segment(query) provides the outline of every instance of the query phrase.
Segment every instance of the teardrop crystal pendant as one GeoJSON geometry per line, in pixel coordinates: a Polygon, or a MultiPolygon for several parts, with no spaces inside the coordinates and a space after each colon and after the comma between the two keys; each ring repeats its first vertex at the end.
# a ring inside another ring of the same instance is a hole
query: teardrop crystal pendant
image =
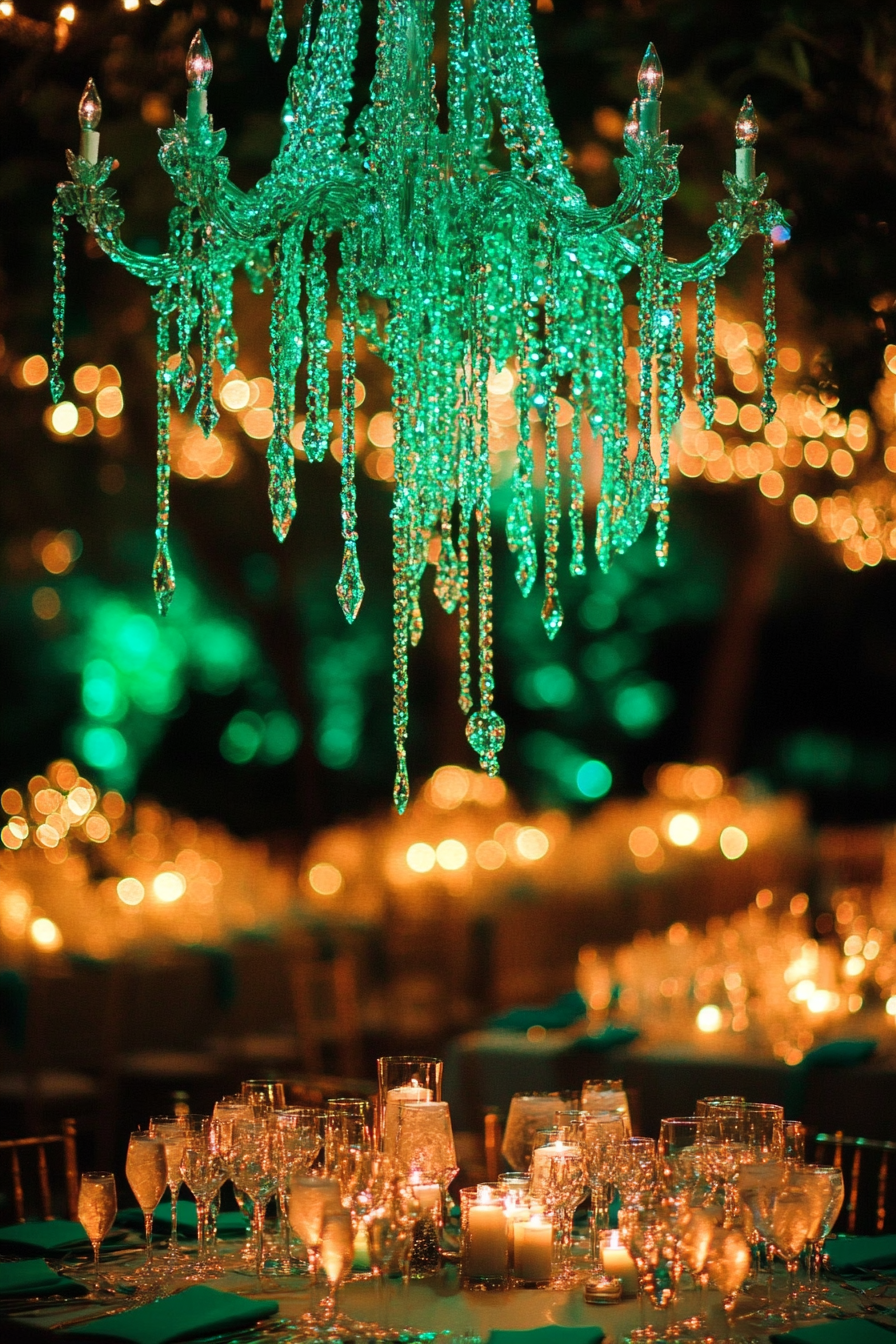
{"type": "Polygon", "coordinates": [[[498,755],[504,744],[506,729],[504,722],[494,710],[480,710],[469,717],[466,727],[466,736],[471,746],[479,757],[482,768],[490,775],[496,775],[498,771],[498,755]]]}
{"type": "Polygon", "coordinates": [[[352,545],[345,546],[342,569],[336,590],[340,605],[347,621],[352,624],[359,613],[365,590],[365,586],[361,577],[360,568],[356,550],[352,545]]]}

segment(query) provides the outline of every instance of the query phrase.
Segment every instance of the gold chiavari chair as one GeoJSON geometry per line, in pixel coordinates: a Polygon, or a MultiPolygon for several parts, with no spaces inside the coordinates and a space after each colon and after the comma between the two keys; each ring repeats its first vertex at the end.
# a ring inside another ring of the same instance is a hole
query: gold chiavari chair
{"type": "Polygon", "coordinates": [[[72,1119],[64,1119],[61,1125],[61,1133],[0,1141],[0,1157],[9,1154],[9,1174],[11,1182],[12,1206],[17,1223],[26,1221],[27,1196],[35,1185],[39,1196],[40,1215],[45,1221],[55,1218],[53,1195],[47,1149],[60,1145],[64,1180],[64,1210],[69,1219],[76,1220],[78,1200],[78,1173],[76,1143],[76,1122],[72,1119]],[[34,1159],[34,1171],[28,1161],[32,1155],[34,1159]]]}
{"type": "Polygon", "coordinates": [[[334,1066],[345,1077],[358,1077],[361,1071],[361,1032],[356,973],[354,959],[348,954],[337,951],[332,957],[322,957],[308,945],[296,949],[290,970],[298,1049],[302,1067],[306,1073],[320,1075],[334,1066]]]}
{"type": "Polygon", "coordinates": [[[833,1134],[817,1133],[814,1137],[813,1160],[818,1163],[835,1166],[842,1169],[844,1178],[844,1204],[836,1229],[851,1234],[883,1233],[892,1219],[888,1204],[895,1167],[896,1142],[849,1137],[838,1131],[833,1134]]]}

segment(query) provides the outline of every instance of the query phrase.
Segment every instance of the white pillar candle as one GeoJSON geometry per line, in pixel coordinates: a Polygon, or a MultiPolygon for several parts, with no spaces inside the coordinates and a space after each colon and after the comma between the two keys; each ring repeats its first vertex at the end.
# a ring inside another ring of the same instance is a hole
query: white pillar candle
{"type": "Polygon", "coordinates": [[[480,1189],[476,1202],[470,1204],[468,1211],[468,1221],[464,1263],[464,1273],[473,1278],[499,1278],[506,1274],[508,1261],[507,1219],[503,1205],[493,1200],[491,1190],[480,1189]]]}
{"type": "Polygon", "coordinates": [[[639,1285],[637,1269],[633,1260],[627,1249],[621,1243],[618,1231],[613,1230],[602,1235],[601,1252],[604,1270],[607,1276],[621,1279],[625,1296],[636,1296],[639,1290],[639,1285]]]}
{"type": "Polygon", "coordinates": [[[433,1100],[432,1089],[415,1084],[392,1088],[387,1092],[384,1121],[383,1150],[389,1154],[394,1154],[398,1134],[399,1114],[400,1105],[404,1102],[428,1102],[433,1100]]]}
{"type": "Polygon", "coordinates": [[[411,1187],[414,1197],[420,1206],[421,1214],[433,1213],[438,1209],[441,1196],[441,1190],[438,1184],[415,1183],[412,1178],[411,1187]]]}
{"type": "Polygon", "coordinates": [[[516,1222],[513,1228],[514,1246],[514,1273],[517,1278],[526,1282],[540,1283],[550,1280],[552,1272],[553,1227],[551,1221],[536,1213],[525,1221],[516,1222]]]}

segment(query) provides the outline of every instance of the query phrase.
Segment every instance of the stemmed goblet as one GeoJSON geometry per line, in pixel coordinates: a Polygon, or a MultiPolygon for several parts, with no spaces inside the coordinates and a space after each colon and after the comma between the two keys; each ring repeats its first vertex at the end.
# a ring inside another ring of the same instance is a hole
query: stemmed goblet
{"type": "Polygon", "coordinates": [[[146,1258],[140,1277],[147,1280],[153,1273],[153,1259],[152,1230],[153,1216],[167,1185],[167,1167],[165,1146],[162,1139],[146,1131],[136,1131],[131,1134],[126,1157],[126,1173],[129,1183],[144,1216],[146,1247],[146,1258]]]}
{"type": "Polygon", "coordinates": [[[591,1249],[592,1275],[597,1278],[604,1278],[600,1234],[609,1224],[609,1209],[612,1186],[616,1178],[620,1155],[620,1145],[626,1136],[624,1117],[617,1112],[607,1111],[590,1115],[580,1123],[578,1134],[582,1157],[583,1172],[591,1193],[592,1210],[591,1219],[591,1249]]]}
{"type": "Polygon", "coordinates": [[[292,1231],[302,1239],[308,1255],[310,1279],[313,1286],[320,1264],[320,1250],[324,1224],[326,1216],[344,1212],[338,1179],[323,1174],[309,1171],[292,1177],[288,1202],[288,1214],[292,1231]]]}
{"type": "Polygon", "coordinates": [[[165,1151],[166,1167],[166,1182],[170,1191],[171,1203],[171,1226],[168,1251],[168,1259],[173,1268],[178,1256],[177,1233],[177,1214],[179,1190],[182,1183],[181,1164],[186,1136],[186,1117],[159,1116],[151,1118],[149,1125],[149,1133],[163,1142],[165,1151]]]}
{"type": "Polygon", "coordinates": [[[726,1324],[726,1340],[731,1344],[731,1321],[738,1294],[749,1271],[751,1258],[750,1248],[740,1228],[730,1226],[718,1229],[712,1243],[708,1264],[711,1282],[721,1292],[726,1324]]]}
{"type": "Polygon", "coordinates": [[[93,1280],[91,1290],[98,1294],[104,1287],[99,1268],[100,1247],[112,1226],[117,1212],[117,1200],[115,1178],[112,1172],[84,1172],[81,1177],[78,1200],[77,1215],[91,1244],[93,1255],[93,1280]]]}
{"type": "Polygon", "coordinates": [[[808,1240],[811,1249],[809,1306],[817,1308],[829,1305],[820,1284],[820,1272],[824,1255],[824,1242],[834,1226],[842,1208],[845,1194],[842,1168],[835,1167],[811,1165],[804,1168],[804,1173],[814,1179],[819,1185],[826,1201],[823,1213],[810,1230],[808,1240]]]}
{"type": "Polygon", "coordinates": [[[187,1131],[181,1165],[181,1173],[185,1183],[196,1201],[198,1250],[196,1278],[205,1279],[220,1269],[212,1259],[209,1248],[209,1220],[211,1204],[229,1174],[226,1158],[221,1149],[220,1134],[217,1123],[210,1119],[187,1131]]]}
{"type": "Polygon", "coordinates": [[[656,1144],[653,1139],[641,1136],[631,1136],[621,1141],[616,1183],[619,1189],[623,1205],[639,1203],[652,1194],[656,1181],[657,1167],[656,1144]]]}
{"type": "Polygon", "coordinates": [[[277,1173],[273,1150],[273,1134],[267,1119],[238,1120],[233,1123],[231,1166],[234,1183],[252,1200],[252,1219],[255,1242],[255,1271],[258,1278],[262,1277],[264,1262],[264,1222],[267,1203],[277,1186],[277,1173]]]}
{"type": "Polygon", "coordinates": [[[323,1115],[318,1109],[307,1108],[289,1108],[274,1113],[275,1121],[274,1136],[282,1244],[281,1273],[288,1274],[292,1272],[288,1203],[291,1180],[294,1174],[307,1171],[319,1155],[323,1142],[323,1115]]]}

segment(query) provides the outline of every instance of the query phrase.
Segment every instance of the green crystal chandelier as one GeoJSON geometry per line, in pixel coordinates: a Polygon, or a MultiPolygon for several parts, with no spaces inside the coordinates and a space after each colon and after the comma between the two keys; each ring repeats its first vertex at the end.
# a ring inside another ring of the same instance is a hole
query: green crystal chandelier
{"type": "MultiPolygon", "coordinates": [[[[53,205],[55,267],[52,396],[63,395],[64,235],[67,216],[75,216],[108,255],[150,286],[157,319],[157,545],[152,584],[163,615],[176,589],[169,549],[169,423],[172,394],[182,411],[195,397],[195,421],[208,436],[219,418],[212,392],[215,361],[226,374],[236,366],[237,340],[232,318],[234,273],[242,267],[256,293],[271,283],[270,359],[274,428],[267,451],[274,533],[284,541],[297,508],[293,430],[299,391],[305,402],[304,453],[318,463],[331,443],[327,290],[334,279],[341,316],[341,516],[344,556],[336,592],[347,621],[355,620],[364,592],[357,550],[354,412],[356,338],[362,337],[391,370],[395,473],[393,507],[393,707],[397,763],[393,800],[401,813],[408,802],[408,657],[423,632],[419,590],[433,539],[440,542],[434,587],[442,608],[459,616],[460,706],[467,717],[467,736],[485,771],[496,774],[506,726],[493,707],[492,525],[488,403],[489,370],[513,367],[519,438],[505,531],[523,595],[533,589],[543,549],[543,624],[552,639],[563,621],[557,580],[563,511],[557,409],[561,389],[572,404],[567,502],[573,576],[585,573],[582,417],[601,452],[595,547],[601,568],[632,545],[654,513],[658,563],[667,555],[669,438],[683,407],[682,288],[696,284],[698,324],[695,395],[708,427],[714,416],[715,281],[748,236],[763,235],[766,351],[762,412],[772,418],[775,363],[773,230],[786,228],[780,206],[762,199],[767,179],[755,172],[756,115],[748,98],[737,119],[735,164],[703,257],[680,263],[663,252],[663,204],[678,191],[677,155],[660,124],[663,71],[653,45],[647,48],[626,127],[616,203],[593,209],[575,183],[548,107],[526,0],[449,0],[447,131],[441,130],[432,56],[435,0],[379,0],[376,65],[368,103],[347,127],[362,0],[305,0],[296,61],[289,74],[282,145],[269,173],[249,192],[230,183],[222,131],[206,109],[213,59],[200,31],[187,52],[187,116],[161,132],[160,162],[175,186],[168,252],[143,256],[121,242],[122,207],[107,181],[114,162],[99,157],[100,98],[91,80],[80,103],[81,143],[53,205]],[[628,425],[621,281],[638,268],[640,393],[636,424],[628,425]],[[537,499],[532,422],[542,421],[544,440],[543,501],[537,499]],[[503,143],[505,168],[496,168],[492,150],[503,143]],[[336,276],[328,276],[326,248],[330,238],[336,276]]],[[[267,40],[276,61],[286,42],[281,0],[275,0],[267,40]]]]}

